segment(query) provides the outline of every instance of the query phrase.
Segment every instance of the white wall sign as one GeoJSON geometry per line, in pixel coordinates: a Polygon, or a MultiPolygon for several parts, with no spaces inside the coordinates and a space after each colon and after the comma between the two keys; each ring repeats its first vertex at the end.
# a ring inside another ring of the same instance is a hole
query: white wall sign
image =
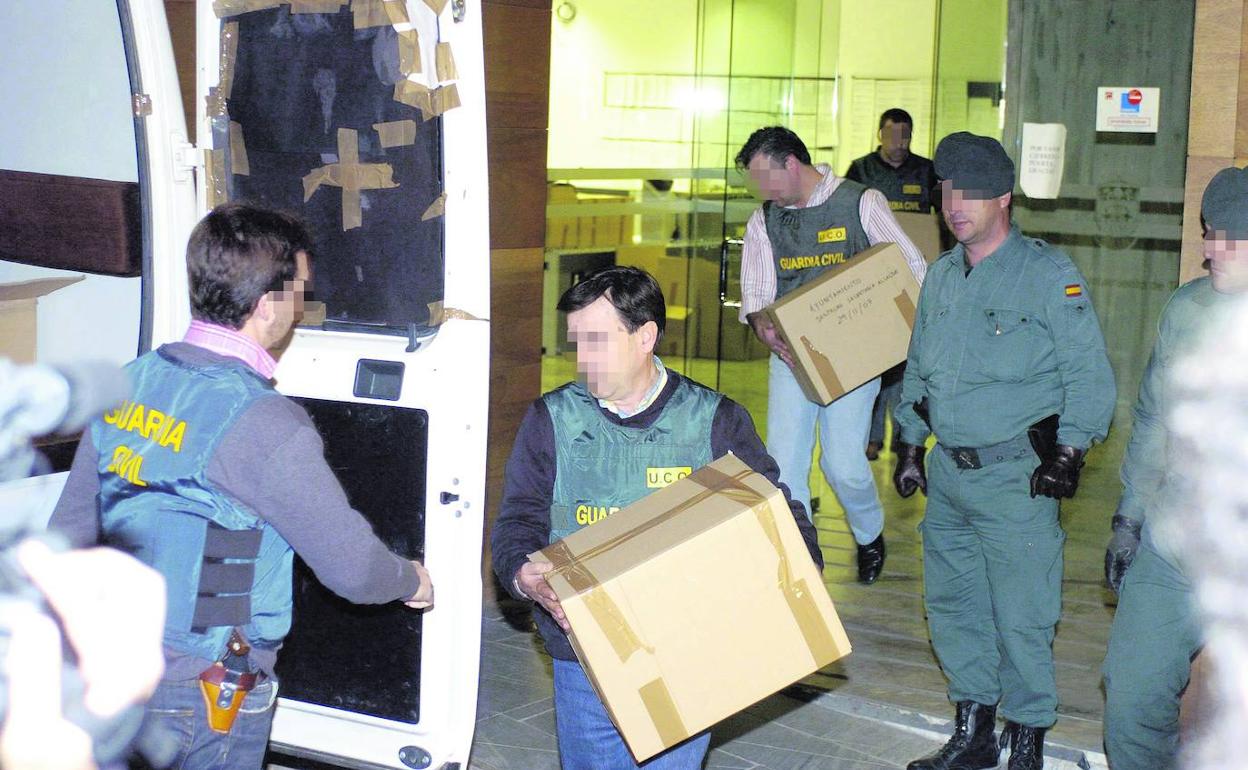
{"type": "Polygon", "coordinates": [[[1056,123],[1045,124],[1037,123],[1023,123],[1019,185],[1028,198],[1054,199],[1058,197],[1064,166],[1064,153],[1067,131],[1064,124],[1056,123]]]}
{"type": "Polygon", "coordinates": [[[1103,132],[1157,133],[1159,110],[1160,88],[1102,86],[1097,88],[1097,111],[1096,130],[1103,132]]]}

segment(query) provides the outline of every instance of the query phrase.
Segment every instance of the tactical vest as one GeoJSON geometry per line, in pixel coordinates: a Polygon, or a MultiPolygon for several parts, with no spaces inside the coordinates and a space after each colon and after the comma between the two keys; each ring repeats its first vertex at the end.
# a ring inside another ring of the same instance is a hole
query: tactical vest
{"type": "Polygon", "coordinates": [[[93,423],[92,438],[99,451],[100,506],[103,541],[135,556],[164,575],[168,601],[163,643],[170,649],[214,661],[223,656],[232,627],[240,627],[254,646],[275,648],[288,632],[291,618],[292,548],[269,524],[216,488],[207,480],[207,468],[220,442],[244,411],[263,398],[281,398],[259,374],[240,362],[195,366],[176,360],[162,348],[133,361],[127,368],[135,392],[132,399],[93,423]]]}
{"type": "Polygon", "coordinates": [[[771,245],[777,278],[777,299],[815,279],[834,266],[845,263],[870,245],[859,215],[859,203],[865,187],[849,180],[843,180],[823,204],[805,208],[786,208],[766,202],[763,207],[767,234],[771,245]]]}
{"type": "Polygon", "coordinates": [[[894,168],[879,158],[878,152],[853,161],[853,177],[868,187],[879,190],[886,198],[893,211],[928,213],[932,210],[932,183],[935,171],[928,172],[929,160],[916,160],[916,156],[910,156],[901,167],[894,168]]]}
{"type": "Polygon", "coordinates": [[[711,427],[722,395],[681,377],[657,420],[649,428],[631,428],[612,423],[602,412],[597,401],[581,383],[570,383],[542,397],[555,427],[556,475],[552,498],[550,543],[598,521],[711,462],[711,427]]]}

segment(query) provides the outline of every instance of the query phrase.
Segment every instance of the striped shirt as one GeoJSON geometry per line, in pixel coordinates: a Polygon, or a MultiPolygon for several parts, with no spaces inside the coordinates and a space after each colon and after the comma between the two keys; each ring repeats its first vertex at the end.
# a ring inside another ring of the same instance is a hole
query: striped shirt
{"type": "MultiPolygon", "coordinates": [[[[748,323],[747,316],[764,308],[776,299],[776,271],[770,242],[767,235],[762,206],[752,213],[748,221],[744,241],[741,271],[742,298],[739,319],[743,323],[748,323]]],[[[870,244],[889,242],[897,243],[920,285],[926,274],[927,266],[922,254],[913,244],[896,220],[883,194],[876,189],[867,189],[860,199],[859,217],[870,244]]],[[[823,177],[812,192],[804,207],[823,205],[844,179],[835,175],[827,164],[819,164],[814,167],[823,177]]]]}

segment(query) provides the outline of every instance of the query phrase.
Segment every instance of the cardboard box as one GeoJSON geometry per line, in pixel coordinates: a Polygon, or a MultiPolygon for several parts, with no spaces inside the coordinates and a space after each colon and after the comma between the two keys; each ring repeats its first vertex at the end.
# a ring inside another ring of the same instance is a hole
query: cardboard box
{"type": "Polygon", "coordinates": [[[942,254],[940,226],[938,215],[913,212],[894,212],[895,217],[906,234],[923,255],[929,265],[933,262],[942,254]]]}
{"type": "Polygon", "coordinates": [[[38,298],[82,280],[83,275],[67,278],[55,278],[5,284],[0,284],[0,358],[6,358],[18,364],[35,363],[37,351],[37,306],[38,298]]]}
{"type": "Polygon", "coordinates": [[[871,247],[844,264],[833,267],[817,279],[788,294],[764,309],[797,359],[794,374],[806,397],[814,402],[826,405],[906,359],[920,287],[898,245],[887,243],[871,247]]]}
{"type": "Polygon", "coordinates": [[[570,639],[587,674],[639,763],[851,652],[849,642],[781,492],[731,453],[687,476],[689,469],[655,469],[655,487],[667,482],[665,474],[681,478],[641,500],[531,556],[556,566],[547,578],[562,603],[572,629],[570,639]]]}

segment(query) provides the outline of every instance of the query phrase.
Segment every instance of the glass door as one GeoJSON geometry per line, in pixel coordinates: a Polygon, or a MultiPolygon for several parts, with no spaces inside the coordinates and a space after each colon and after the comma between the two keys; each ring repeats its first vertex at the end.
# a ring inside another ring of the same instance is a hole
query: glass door
{"type": "Polygon", "coordinates": [[[695,122],[693,158],[701,177],[693,180],[691,198],[715,206],[692,214],[708,241],[690,253],[690,288],[700,299],[700,358],[692,373],[747,407],[761,431],[766,422],[768,352],[741,317],[740,262],[746,223],[758,205],[735,166],[735,156],[753,130],[770,125],[787,125],[805,140],[815,161],[833,163],[838,142],[836,62],[838,3],[797,0],[762,2],[755,0],[703,0],[700,10],[698,69],[699,104],[705,105],[695,122]]]}

